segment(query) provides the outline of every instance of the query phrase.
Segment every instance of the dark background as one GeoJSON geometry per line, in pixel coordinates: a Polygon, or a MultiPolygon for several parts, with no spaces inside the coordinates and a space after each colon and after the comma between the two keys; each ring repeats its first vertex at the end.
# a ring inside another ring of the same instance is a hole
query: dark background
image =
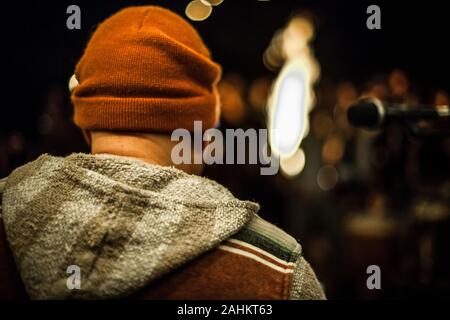
{"type": "MultiPolygon", "coordinates": [[[[341,180],[332,190],[324,191],[313,187],[318,169],[327,162],[320,158],[320,149],[326,140],[312,134],[303,142],[308,160],[306,168],[297,178],[287,179],[281,176],[260,177],[258,168],[250,166],[224,166],[207,168],[206,175],[224,184],[237,196],[262,203],[261,215],[285,229],[301,241],[305,255],[314,267],[330,298],[371,298],[450,297],[450,230],[448,218],[432,221],[417,218],[416,209],[418,202],[428,208],[443,207],[444,215],[449,212],[449,179],[450,144],[448,139],[412,137],[405,128],[393,127],[366,141],[374,155],[369,154],[371,176],[362,177],[354,173],[341,180]],[[394,224],[395,230],[374,235],[348,227],[348,222],[355,218],[394,224]],[[371,264],[380,265],[383,271],[382,290],[374,292],[365,289],[365,268],[371,264]]],[[[374,1],[274,0],[268,1],[246,0],[225,0],[206,21],[192,23],[199,31],[217,61],[223,65],[224,75],[235,73],[248,86],[257,78],[274,79],[277,74],[264,66],[262,57],[275,31],[283,27],[296,12],[307,13],[313,17],[316,33],[312,46],[321,67],[321,78],[316,87],[318,102],[312,117],[321,112],[334,119],[337,89],[341,83],[350,83],[359,94],[378,83],[388,88],[387,79],[392,70],[399,69],[407,75],[410,91],[421,103],[432,104],[438,90],[448,96],[450,89],[449,11],[443,1],[374,1]],[[382,30],[366,29],[366,8],[372,4],[380,5],[382,30]]],[[[70,121],[72,112],[67,84],[87,41],[98,23],[125,6],[155,4],[165,6],[184,16],[184,9],[189,1],[108,1],[59,1],[4,1],[1,5],[2,94],[0,118],[0,177],[6,176],[17,167],[45,152],[57,155],[66,155],[72,152],[88,152],[81,135],[70,121]],[[82,9],[81,30],[67,30],[66,25],[66,7],[75,3],[82,9]]],[[[357,172],[358,140],[365,135],[358,131],[345,139],[346,152],[342,160],[334,164],[342,177],[348,172],[357,172]]],[[[241,123],[233,124],[242,127],[265,127],[264,121],[250,113],[241,123]]],[[[233,126],[223,120],[223,128],[233,126]]]]}
{"type": "MultiPolygon", "coordinates": [[[[267,1],[245,0],[225,0],[206,21],[194,23],[210,48],[216,60],[223,64],[225,70],[235,70],[247,77],[253,77],[268,73],[262,62],[262,54],[275,31],[284,25],[294,10],[308,9],[316,16],[317,33],[314,48],[323,70],[323,76],[336,80],[353,80],[360,83],[369,74],[389,71],[395,67],[405,70],[426,98],[430,99],[431,89],[450,89],[448,78],[450,66],[448,42],[449,32],[449,12],[444,1],[369,1],[275,0],[267,1]],[[366,6],[377,3],[382,9],[382,30],[370,31],[365,26],[367,17],[366,6]]],[[[158,4],[166,6],[183,15],[187,1],[68,1],[6,1],[2,3],[2,51],[5,55],[2,63],[3,93],[3,110],[0,122],[1,132],[18,129],[32,132],[36,114],[47,89],[53,85],[67,82],[95,25],[122,7],[132,5],[158,4]],[[66,8],[71,4],[78,4],[82,11],[82,27],[80,31],[66,29],[66,8]]]]}

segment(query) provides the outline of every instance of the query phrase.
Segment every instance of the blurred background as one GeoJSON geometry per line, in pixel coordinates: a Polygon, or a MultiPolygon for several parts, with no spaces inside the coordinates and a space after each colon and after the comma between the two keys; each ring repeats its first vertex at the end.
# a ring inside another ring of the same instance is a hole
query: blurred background
{"type": "Polygon", "coordinates": [[[368,30],[366,25],[368,1],[250,0],[105,1],[42,1],[2,2],[2,104],[0,116],[0,177],[6,176],[17,167],[45,153],[64,156],[74,152],[89,152],[81,134],[71,122],[72,111],[67,84],[86,43],[98,23],[121,8],[131,5],[158,4],[169,8],[190,20],[203,37],[215,60],[222,64],[224,72],[220,87],[223,110],[220,128],[266,128],[268,123],[268,99],[281,69],[292,60],[301,59],[307,66],[311,80],[308,84],[311,95],[307,116],[307,126],[299,149],[292,157],[282,160],[280,173],[274,176],[261,176],[259,165],[218,165],[206,167],[205,175],[229,188],[238,197],[261,203],[260,215],[286,230],[301,242],[305,256],[312,264],[330,299],[378,299],[450,297],[450,139],[446,137],[416,137],[402,126],[393,124],[378,132],[353,129],[346,120],[347,107],[363,94],[392,102],[414,104],[449,104],[450,62],[448,12],[443,1],[412,2],[400,1],[376,1],[381,10],[381,30],[368,30]],[[81,8],[81,30],[68,30],[66,8],[75,3],[81,8]],[[366,268],[373,264],[381,267],[381,290],[368,290],[366,268]]]}

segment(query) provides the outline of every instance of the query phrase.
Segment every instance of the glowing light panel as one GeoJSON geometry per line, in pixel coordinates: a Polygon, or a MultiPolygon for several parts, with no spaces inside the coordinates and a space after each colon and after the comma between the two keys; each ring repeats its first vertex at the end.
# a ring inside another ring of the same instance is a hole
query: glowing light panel
{"type": "Polygon", "coordinates": [[[305,134],[305,130],[308,125],[309,89],[309,79],[306,70],[299,61],[293,61],[286,66],[282,71],[276,82],[269,105],[270,111],[270,119],[269,123],[271,148],[274,152],[281,157],[288,157],[294,154],[297,150],[305,134]]]}

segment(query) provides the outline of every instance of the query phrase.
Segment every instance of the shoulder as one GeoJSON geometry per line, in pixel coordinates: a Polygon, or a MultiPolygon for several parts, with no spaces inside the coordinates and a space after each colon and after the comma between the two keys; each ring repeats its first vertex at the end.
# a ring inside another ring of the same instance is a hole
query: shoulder
{"type": "Polygon", "coordinates": [[[224,242],[219,248],[220,249],[252,258],[283,273],[292,273],[296,262],[302,254],[301,246],[294,238],[279,228],[256,215],[238,232],[224,242]]]}
{"type": "Polygon", "coordinates": [[[274,271],[284,274],[285,280],[290,284],[285,284],[285,293],[291,299],[324,299],[325,297],[322,287],[313,270],[302,254],[302,249],[297,240],[281,229],[256,215],[247,225],[221,245],[219,249],[228,251],[245,256],[269,267],[274,271]]]}
{"type": "Polygon", "coordinates": [[[215,248],[147,287],[139,297],[147,299],[151,298],[166,299],[262,299],[266,300],[283,299],[289,299],[292,291],[293,278],[298,259],[301,254],[301,247],[291,236],[275,226],[255,215],[242,229],[215,248]]]}
{"type": "Polygon", "coordinates": [[[281,229],[259,217],[256,214],[242,229],[221,244],[217,249],[227,254],[228,260],[233,260],[239,267],[239,272],[237,278],[245,278],[244,282],[248,287],[252,282],[246,279],[255,279],[256,283],[253,287],[253,292],[260,292],[267,291],[271,299],[289,299],[291,295],[294,276],[297,264],[302,253],[301,246],[296,240],[281,229]]]}
{"type": "Polygon", "coordinates": [[[305,294],[311,292],[318,292],[310,284],[311,275],[301,256],[301,247],[295,239],[279,228],[257,216],[256,216],[238,232],[215,248],[146,287],[137,297],[147,299],[153,298],[162,299],[263,299],[267,300],[297,298],[315,298],[320,297],[320,288],[317,295],[305,294]]]}

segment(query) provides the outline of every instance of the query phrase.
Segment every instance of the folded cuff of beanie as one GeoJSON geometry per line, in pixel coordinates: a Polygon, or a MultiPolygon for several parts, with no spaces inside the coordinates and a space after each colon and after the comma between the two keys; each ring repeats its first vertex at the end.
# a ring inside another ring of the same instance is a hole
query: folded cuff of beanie
{"type": "Polygon", "coordinates": [[[177,129],[182,128],[192,132],[194,131],[194,121],[202,121],[202,128],[207,129],[213,127],[217,124],[219,116],[217,104],[210,101],[214,97],[199,96],[195,97],[166,99],[138,98],[96,98],[92,97],[88,98],[72,97],[73,101],[76,106],[74,116],[74,122],[81,128],[88,131],[103,130],[138,132],[170,133],[177,129]]]}

